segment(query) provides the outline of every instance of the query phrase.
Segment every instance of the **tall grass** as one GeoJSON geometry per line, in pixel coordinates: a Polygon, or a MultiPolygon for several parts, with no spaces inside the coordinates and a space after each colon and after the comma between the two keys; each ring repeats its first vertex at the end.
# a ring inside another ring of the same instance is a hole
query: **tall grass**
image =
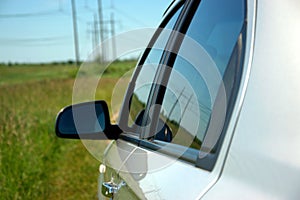
{"type": "MultiPolygon", "coordinates": [[[[79,140],[67,140],[56,138],[54,131],[54,123],[57,112],[63,107],[72,103],[72,89],[74,81],[74,73],[75,69],[56,68],[48,69],[44,67],[26,67],[22,68],[18,67],[9,69],[1,66],[0,74],[13,77],[12,79],[5,78],[0,81],[0,195],[0,199],[95,199],[97,194],[97,185],[99,161],[95,159],[88,153],[79,140]],[[42,71],[46,69],[50,75],[43,78],[35,71],[42,71]],[[24,76],[19,76],[21,71],[25,73],[24,76]]],[[[106,87],[102,87],[103,92],[98,94],[98,98],[110,101],[110,92],[106,92],[112,89],[113,85],[109,84],[115,79],[104,77],[103,82],[107,78],[107,83],[106,87]]],[[[103,140],[103,151],[107,142],[103,140]]],[[[129,65],[134,66],[132,62],[123,65],[129,65]]],[[[120,71],[116,72],[121,75],[120,71]]]]}

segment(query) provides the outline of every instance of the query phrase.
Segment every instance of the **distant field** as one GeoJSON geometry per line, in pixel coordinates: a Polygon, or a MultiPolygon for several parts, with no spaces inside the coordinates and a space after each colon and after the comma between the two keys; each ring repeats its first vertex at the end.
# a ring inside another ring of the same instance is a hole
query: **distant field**
{"type": "MultiPolygon", "coordinates": [[[[66,140],[60,139],[55,136],[54,129],[55,118],[58,111],[63,107],[72,103],[72,89],[77,69],[75,66],[68,65],[60,66],[45,65],[43,66],[0,66],[0,177],[0,199],[95,199],[97,194],[97,186],[99,161],[92,157],[78,140],[66,140]]],[[[135,65],[135,61],[113,63],[102,80],[104,84],[101,88],[102,91],[97,93],[97,98],[110,101],[110,92],[113,88],[113,84],[119,79],[117,78],[135,65]]],[[[103,141],[103,149],[104,149],[108,141],[103,141]]]]}
{"type": "Polygon", "coordinates": [[[73,77],[75,77],[78,68],[72,65],[61,65],[63,66],[56,65],[54,66],[48,65],[44,66],[16,66],[10,67],[4,66],[0,67],[0,85],[7,84],[23,83],[24,82],[30,81],[30,82],[42,80],[57,79],[73,77]]]}
{"type": "MultiPolygon", "coordinates": [[[[8,66],[0,65],[0,86],[6,84],[13,84],[17,83],[30,82],[42,80],[59,79],[71,78],[75,78],[79,68],[74,65],[70,64],[71,65],[63,64],[46,64],[42,65],[24,65],[8,66]]],[[[136,61],[126,61],[122,62],[118,61],[113,63],[108,67],[104,73],[106,77],[111,77],[118,78],[136,65],[136,61]]],[[[98,68],[99,64],[95,64],[98,68]]],[[[97,71],[95,71],[96,76],[97,71]]]]}

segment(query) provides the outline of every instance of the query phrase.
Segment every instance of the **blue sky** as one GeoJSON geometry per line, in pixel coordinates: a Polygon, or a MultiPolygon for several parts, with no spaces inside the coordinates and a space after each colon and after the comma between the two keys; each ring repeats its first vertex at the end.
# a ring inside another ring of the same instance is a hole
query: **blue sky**
{"type": "MultiPolygon", "coordinates": [[[[49,62],[58,61],[75,60],[71,5],[71,0],[0,0],[0,63],[17,62],[22,63],[37,62],[49,62]]],[[[156,27],[159,23],[163,13],[168,6],[171,0],[102,0],[103,8],[104,20],[110,20],[110,16],[113,11],[116,22],[115,26],[116,34],[134,29],[146,27],[156,27]]],[[[84,60],[92,50],[93,46],[91,32],[94,15],[98,11],[97,4],[97,0],[75,0],[78,19],[77,18],[79,41],[80,60],[84,60]]]]}

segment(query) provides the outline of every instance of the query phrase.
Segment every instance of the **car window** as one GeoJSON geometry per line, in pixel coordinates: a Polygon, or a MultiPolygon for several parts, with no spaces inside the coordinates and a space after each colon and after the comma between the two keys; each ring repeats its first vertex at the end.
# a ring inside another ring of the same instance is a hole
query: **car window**
{"type": "MultiPolygon", "coordinates": [[[[229,0],[225,1],[209,0],[202,0],[190,24],[180,49],[173,65],[171,74],[169,78],[160,113],[160,117],[170,129],[172,133],[172,143],[178,144],[196,149],[200,149],[207,132],[212,119],[212,113],[214,110],[221,84],[225,83],[226,94],[229,99],[233,89],[233,85],[238,83],[233,81],[237,75],[237,70],[233,70],[240,65],[231,61],[239,51],[235,51],[244,22],[244,2],[239,0],[229,0]],[[209,80],[214,78],[206,75],[204,71],[214,69],[219,75],[221,79],[209,80]],[[199,45],[199,49],[190,48],[186,43],[190,43],[194,40],[199,45]],[[194,57],[201,61],[196,64],[188,59],[194,57]],[[230,76],[231,81],[225,81],[225,76],[230,76]]],[[[223,119],[219,119],[220,123],[224,123],[226,114],[223,119]]]]}
{"type": "MultiPolygon", "coordinates": [[[[154,77],[162,55],[165,44],[166,45],[167,41],[170,31],[174,26],[181,10],[181,6],[173,15],[168,22],[156,40],[154,44],[143,63],[139,65],[141,68],[136,79],[134,83],[134,89],[132,93],[130,107],[129,111],[128,126],[134,129],[130,131],[137,134],[136,129],[137,122],[136,122],[140,115],[141,117],[142,112],[145,108],[154,79],[154,77]]],[[[137,124],[140,125],[140,123],[137,124]]]]}

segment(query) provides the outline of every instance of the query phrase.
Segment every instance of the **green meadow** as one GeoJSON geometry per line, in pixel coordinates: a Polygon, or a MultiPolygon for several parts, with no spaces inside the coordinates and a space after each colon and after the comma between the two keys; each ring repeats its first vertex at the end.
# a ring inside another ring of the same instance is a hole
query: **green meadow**
{"type": "MultiPolygon", "coordinates": [[[[55,118],[58,111],[63,107],[72,103],[72,92],[74,82],[78,68],[73,65],[46,64],[42,65],[26,65],[10,66],[0,65],[0,199],[96,199],[97,195],[98,168],[101,162],[91,156],[79,140],[70,140],[57,138],[54,131],[55,118]]],[[[105,100],[109,103],[114,85],[120,76],[136,65],[134,61],[113,62],[102,79],[101,91],[97,91],[96,98],[105,100]]],[[[103,151],[108,143],[108,141],[103,141],[103,151]]]]}

